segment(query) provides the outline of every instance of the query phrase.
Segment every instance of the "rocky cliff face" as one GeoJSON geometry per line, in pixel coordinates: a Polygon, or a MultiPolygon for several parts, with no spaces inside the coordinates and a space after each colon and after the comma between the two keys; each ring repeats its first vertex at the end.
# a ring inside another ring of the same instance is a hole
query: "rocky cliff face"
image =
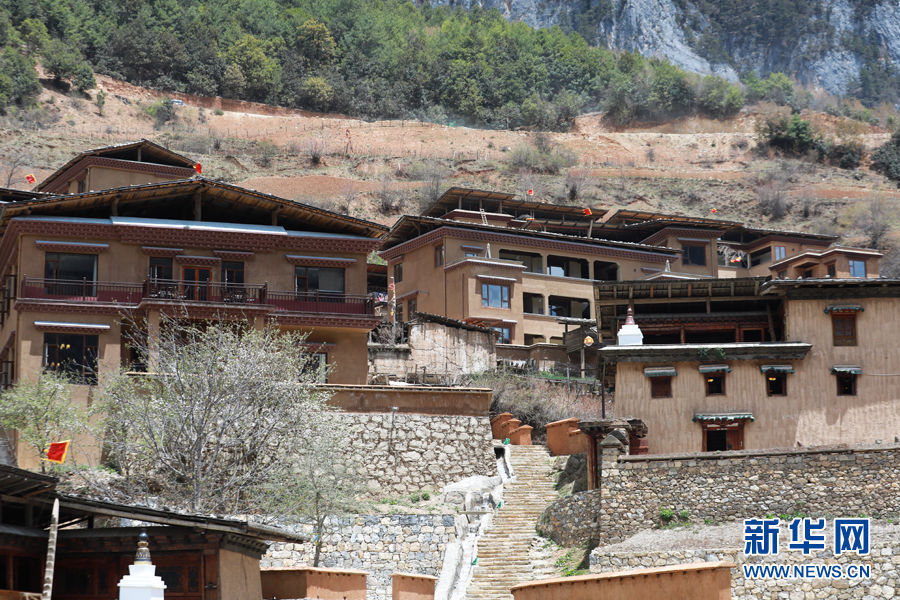
{"type": "Polygon", "coordinates": [[[808,0],[815,9],[803,11],[800,17],[808,26],[798,28],[794,16],[785,14],[782,29],[777,14],[764,17],[749,11],[744,14],[734,15],[736,2],[728,1],[732,8],[720,9],[713,0],[432,0],[437,3],[499,10],[507,19],[523,21],[534,27],[561,26],[566,29],[579,31],[592,43],[618,50],[637,51],[644,55],[664,58],[692,72],[720,75],[735,80],[739,71],[752,69],[762,76],[774,71],[786,72],[807,84],[819,85],[836,94],[846,94],[869,59],[886,59],[900,66],[900,3],[896,0],[808,0]],[[770,31],[771,35],[736,36],[720,23],[723,19],[730,19],[731,29],[740,20],[770,31]],[[799,29],[802,33],[794,38],[791,33],[799,29]],[[728,9],[732,15],[722,16],[728,9]]]}

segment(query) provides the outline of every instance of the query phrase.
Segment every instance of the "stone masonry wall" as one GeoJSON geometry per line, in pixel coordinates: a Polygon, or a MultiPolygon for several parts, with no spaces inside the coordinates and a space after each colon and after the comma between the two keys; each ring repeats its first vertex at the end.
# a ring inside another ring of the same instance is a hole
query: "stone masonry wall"
{"type": "MultiPolygon", "coordinates": [[[[330,568],[367,570],[368,600],[390,600],[392,596],[391,587],[391,573],[402,572],[439,576],[441,570],[444,552],[448,544],[456,539],[456,521],[459,517],[452,515],[382,515],[329,519],[319,566],[330,568]]],[[[261,561],[261,568],[312,565],[314,554],[312,542],[303,544],[274,543],[261,561]]],[[[300,530],[312,535],[312,526],[300,526],[300,530]]]]}
{"type": "Polygon", "coordinates": [[[428,321],[414,321],[409,324],[408,343],[396,346],[375,344],[369,346],[369,380],[381,375],[405,378],[407,374],[436,375],[446,384],[458,383],[464,375],[483,372],[496,367],[495,336],[494,332],[478,331],[469,328],[455,327],[428,321]]]}
{"type": "Polygon", "coordinates": [[[600,489],[574,494],[556,502],[542,515],[540,527],[543,534],[562,544],[571,545],[590,540],[596,544],[617,542],[639,531],[658,525],[660,508],[672,508],[676,513],[686,510],[692,522],[742,520],[766,515],[803,513],[812,516],[896,516],[900,510],[900,445],[773,451],[746,451],[671,455],[619,456],[620,448],[603,441],[600,489]]]}
{"type": "Polygon", "coordinates": [[[900,595],[900,544],[896,540],[880,543],[873,537],[870,555],[861,557],[854,554],[843,554],[838,557],[832,556],[831,549],[806,556],[801,552],[783,552],[776,556],[744,556],[742,549],[691,549],[680,551],[669,551],[634,553],[617,552],[607,554],[600,548],[593,550],[590,559],[591,573],[603,573],[642,568],[721,560],[735,563],[738,567],[732,570],[732,600],[757,600],[761,598],[771,598],[795,600],[817,599],[842,600],[874,600],[882,598],[894,598],[900,595]],[[842,579],[809,579],[745,578],[742,564],[767,564],[806,565],[812,564],[843,565],[868,565],[871,570],[869,578],[860,580],[842,579]]]}
{"type": "Polygon", "coordinates": [[[370,496],[384,498],[426,490],[437,492],[448,484],[476,475],[495,476],[497,472],[489,418],[472,416],[443,416],[401,413],[346,413],[344,417],[353,434],[349,450],[363,468],[367,491],[370,496]]]}

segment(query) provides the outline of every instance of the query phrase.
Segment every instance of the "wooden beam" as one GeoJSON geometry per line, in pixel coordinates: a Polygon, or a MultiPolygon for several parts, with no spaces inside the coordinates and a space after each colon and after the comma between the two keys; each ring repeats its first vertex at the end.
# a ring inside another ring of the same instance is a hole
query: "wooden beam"
{"type": "Polygon", "coordinates": [[[194,193],[193,200],[193,216],[195,221],[202,221],[202,198],[200,190],[194,193]]]}

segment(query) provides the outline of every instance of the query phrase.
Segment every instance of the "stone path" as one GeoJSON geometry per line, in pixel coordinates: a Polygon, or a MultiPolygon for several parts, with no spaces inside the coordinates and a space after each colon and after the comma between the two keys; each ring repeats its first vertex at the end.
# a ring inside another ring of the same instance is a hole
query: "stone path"
{"type": "Polygon", "coordinates": [[[509,600],[513,596],[508,592],[513,585],[537,579],[552,577],[555,573],[552,561],[544,557],[546,544],[536,533],[535,526],[540,515],[551,502],[558,498],[551,470],[551,457],[544,446],[507,446],[513,471],[513,479],[507,482],[504,487],[502,506],[498,509],[490,527],[478,542],[477,562],[466,596],[467,600],[509,600]]]}

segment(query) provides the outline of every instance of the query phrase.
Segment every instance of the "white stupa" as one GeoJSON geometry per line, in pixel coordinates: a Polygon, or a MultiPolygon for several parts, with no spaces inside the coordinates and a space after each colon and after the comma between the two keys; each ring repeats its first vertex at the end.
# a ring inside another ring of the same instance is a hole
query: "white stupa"
{"type": "Polygon", "coordinates": [[[155,566],[151,561],[149,549],[149,536],[143,530],[138,537],[138,547],[135,558],[134,564],[129,565],[129,574],[124,576],[118,584],[119,590],[119,600],[163,600],[166,586],[161,577],[155,574],[155,566]]]}
{"type": "Polygon", "coordinates": [[[638,345],[642,345],[643,341],[643,335],[640,329],[635,323],[632,308],[628,306],[625,322],[617,333],[618,345],[623,346],[638,345]]]}

